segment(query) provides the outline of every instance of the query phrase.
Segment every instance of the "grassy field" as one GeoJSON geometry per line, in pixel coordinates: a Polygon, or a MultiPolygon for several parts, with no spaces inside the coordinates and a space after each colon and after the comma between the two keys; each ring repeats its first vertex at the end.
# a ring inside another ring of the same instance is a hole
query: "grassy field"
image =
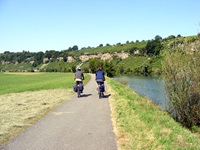
{"type": "Polygon", "coordinates": [[[17,64],[0,64],[0,70],[7,70],[16,71],[21,70],[21,71],[25,70],[29,70],[33,68],[31,64],[29,63],[23,63],[19,64],[15,65],[17,64]]]}
{"type": "MultiPolygon", "coordinates": [[[[5,74],[7,73],[0,73],[0,95],[5,94],[11,93],[15,93],[27,91],[34,91],[52,89],[65,89],[72,88],[74,83],[74,74],[72,73],[11,73],[5,74]]],[[[83,82],[87,82],[89,80],[89,76],[86,76],[86,80],[83,82]]]]}
{"type": "MultiPolygon", "coordinates": [[[[12,137],[16,135],[42,117],[55,107],[69,99],[75,94],[72,89],[74,82],[74,74],[70,73],[16,73],[10,74],[0,73],[0,145],[8,140],[12,137]]],[[[84,85],[90,79],[90,75],[85,75],[86,79],[84,81],[84,85]]]]}
{"type": "Polygon", "coordinates": [[[195,150],[200,148],[200,132],[193,133],[176,122],[173,119],[167,112],[161,110],[150,101],[146,98],[142,97],[135,93],[129,88],[120,84],[115,81],[111,79],[107,79],[107,85],[109,86],[110,100],[112,112],[113,119],[113,123],[115,127],[115,131],[120,149],[124,150],[131,149],[170,149],[168,150],[175,149],[195,149],[195,150]]]}

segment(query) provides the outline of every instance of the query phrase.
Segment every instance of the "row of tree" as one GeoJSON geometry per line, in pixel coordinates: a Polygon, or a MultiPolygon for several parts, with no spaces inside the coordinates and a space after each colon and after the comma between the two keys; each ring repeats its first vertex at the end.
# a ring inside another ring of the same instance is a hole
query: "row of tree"
{"type": "MultiPolygon", "coordinates": [[[[45,52],[34,52],[24,51],[15,53],[13,52],[6,51],[2,54],[0,54],[0,62],[4,61],[5,62],[6,62],[14,63],[19,62],[17,63],[26,62],[24,63],[32,61],[36,62],[33,65],[34,67],[43,63],[43,59],[46,58],[47,58],[52,61],[56,61],[58,59],[56,58],[62,57],[64,62],[66,62],[70,52],[78,50],[78,46],[72,46],[74,47],[67,49],[69,50],[58,51],[52,50],[48,50],[45,52]]],[[[162,49],[161,42],[162,41],[157,40],[147,41],[147,46],[142,49],[141,52],[142,54],[153,55],[159,55],[160,50],[162,49]]],[[[130,51],[130,53],[134,53],[135,50],[139,48],[136,47],[133,47],[130,51]]]]}
{"type": "MultiPolygon", "coordinates": [[[[70,47],[66,50],[58,51],[52,50],[48,50],[45,52],[34,52],[24,51],[15,53],[13,52],[5,51],[4,53],[0,54],[0,63],[4,62],[15,63],[20,63],[24,62],[25,63],[29,63],[31,60],[32,62],[32,67],[36,67],[43,63],[44,58],[48,58],[48,60],[44,63],[48,63],[49,61],[53,62],[58,61],[60,57],[62,57],[62,61],[65,62],[67,62],[67,57],[71,55],[71,52],[75,52],[79,49],[77,45],[72,46],[74,47],[70,47]]],[[[137,44],[131,46],[133,47],[128,49],[127,52],[129,52],[131,54],[135,54],[135,51],[138,50],[140,51],[140,55],[156,56],[160,55],[160,53],[164,48],[163,41],[175,39],[173,38],[181,38],[181,34],[176,37],[172,35],[164,39],[162,39],[162,37],[158,35],[156,35],[154,39],[146,41],[143,47],[138,47],[137,44]]],[[[121,46],[123,51],[125,51],[127,50],[122,47],[126,45],[124,44],[119,43],[118,42],[116,46],[121,46]]],[[[181,40],[177,40],[179,41],[175,43],[172,43],[172,46],[174,46],[174,44],[179,44],[181,40]]],[[[103,44],[101,44],[97,47],[103,47],[103,44]]],[[[84,53],[85,48],[82,48],[82,52],[84,53]]],[[[124,72],[124,70],[122,69],[121,68],[120,72],[124,72]]],[[[88,48],[92,51],[93,48],[90,47],[88,48]]],[[[80,61],[77,56],[76,60],[79,61],[80,61]]],[[[130,44],[129,43],[127,40],[126,44],[130,44]]],[[[129,70],[126,70],[125,72],[129,72],[129,70]]],[[[108,43],[106,46],[110,46],[108,43]]],[[[136,43],[138,42],[140,41],[136,41],[136,43]]],[[[78,53],[79,55],[82,53],[78,53]]],[[[70,69],[66,69],[64,70],[68,70],[70,69]]]]}

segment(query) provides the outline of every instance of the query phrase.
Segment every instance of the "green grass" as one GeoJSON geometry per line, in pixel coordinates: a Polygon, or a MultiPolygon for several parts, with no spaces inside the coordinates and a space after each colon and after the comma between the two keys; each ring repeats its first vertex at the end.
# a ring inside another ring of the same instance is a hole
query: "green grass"
{"type": "MultiPolygon", "coordinates": [[[[38,120],[48,113],[48,112],[67,100],[71,99],[75,92],[73,92],[72,88],[75,82],[74,80],[74,73],[0,73],[0,145],[19,133],[38,120]]],[[[84,84],[89,81],[90,77],[88,74],[85,74],[84,84]]]]}
{"type": "Polygon", "coordinates": [[[123,86],[119,83],[111,79],[107,79],[107,83],[112,90],[111,99],[112,106],[115,114],[114,118],[116,118],[116,124],[119,132],[118,136],[119,142],[123,136],[126,139],[120,142],[120,148],[123,149],[198,149],[200,146],[200,137],[199,133],[193,133],[189,130],[184,128],[179,124],[173,120],[173,118],[166,112],[161,110],[147,99],[133,92],[129,87],[123,86]]]}
{"type": "MultiPolygon", "coordinates": [[[[35,73],[29,74],[12,74],[0,73],[0,95],[10,93],[15,93],[27,91],[34,91],[52,89],[65,89],[72,88],[74,83],[74,74],[72,73],[51,73],[33,74],[35,73]]],[[[89,76],[85,74],[86,78],[84,81],[85,82],[89,80],[89,76]]]]}
{"type": "Polygon", "coordinates": [[[127,58],[122,60],[116,59],[113,60],[113,63],[117,66],[119,67],[117,68],[123,68],[125,70],[126,74],[129,69],[131,72],[135,72],[143,70],[143,67],[146,65],[148,65],[150,69],[151,72],[152,70],[152,74],[158,74],[156,73],[161,72],[162,68],[161,61],[162,61],[162,57],[148,56],[150,57],[144,56],[137,56],[131,55],[127,58]]]}
{"type": "Polygon", "coordinates": [[[82,54],[92,54],[105,53],[110,52],[108,53],[116,52],[120,52],[124,51],[125,52],[130,52],[128,51],[134,48],[139,49],[145,48],[144,47],[146,46],[146,42],[139,42],[137,43],[133,43],[125,44],[117,45],[109,46],[97,47],[89,49],[82,50],[76,51],[74,51],[70,52],[70,55],[74,56],[78,56],[82,54]]]}
{"type": "Polygon", "coordinates": [[[31,64],[29,63],[21,63],[16,65],[14,64],[0,64],[0,70],[5,70],[20,71],[29,70],[33,68],[31,64]]]}

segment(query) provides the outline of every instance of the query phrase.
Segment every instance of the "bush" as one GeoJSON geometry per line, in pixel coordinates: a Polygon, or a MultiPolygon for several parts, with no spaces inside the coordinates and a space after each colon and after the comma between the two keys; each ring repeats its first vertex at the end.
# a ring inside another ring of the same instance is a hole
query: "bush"
{"type": "Polygon", "coordinates": [[[128,86],[128,81],[127,77],[122,77],[119,79],[119,83],[121,83],[123,85],[128,86]]]}
{"type": "Polygon", "coordinates": [[[89,73],[89,68],[85,67],[82,69],[84,73],[89,73]]]}
{"type": "Polygon", "coordinates": [[[183,48],[179,49],[180,48],[176,48],[174,51],[170,50],[165,54],[165,58],[163,62],[163,68],[165,87],[169,97],[169,106],[170,106],[169,110],[173,115],[176,121],[180,122],[182,125],[191,128],[191,127],[196,125],[200,125],[200,89],[199,91],[200,85],[200,79],[199,75],[200,69],[200,54],[199,52],[195,54],[190,52],[192,48],[190,44],[185,44],[183,48]]]}

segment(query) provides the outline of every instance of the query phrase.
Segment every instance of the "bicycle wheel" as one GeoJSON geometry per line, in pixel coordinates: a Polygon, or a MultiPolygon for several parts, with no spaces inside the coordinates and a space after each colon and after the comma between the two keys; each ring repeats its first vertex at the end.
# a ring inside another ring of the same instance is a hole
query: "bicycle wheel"
{"type": "Polygon", "coordinates": [[[98,90],[99,100],[101,97],[101,86],[102,85],[98,84],[98,90]]]}
{"type": "Polygon", "coordinates": [[[77,91],[77,96],[79,99],[80,95],[80,88],[78,88],[77,91]]]}
{"type": "Polygon", "coordinates": [[[101,97],[101,92],[99,92],[99,100],[101,97]]]}

